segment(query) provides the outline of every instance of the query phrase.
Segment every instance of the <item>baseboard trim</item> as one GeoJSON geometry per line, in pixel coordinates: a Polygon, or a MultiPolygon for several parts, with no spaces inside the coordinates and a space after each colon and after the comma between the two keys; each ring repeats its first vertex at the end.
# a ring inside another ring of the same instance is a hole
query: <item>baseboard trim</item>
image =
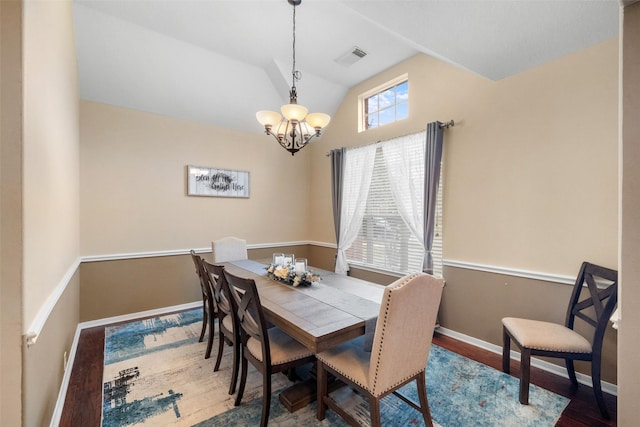
{"type": "MultiPolygon", "coordinates": [[[[446,328],[441,326],[437,328],[437,332],[441,334],[492,352],[497,354],[502,355],[502,347],[446,328]]],[[[531,359],[531,366],[535,367],[554,374],[568,379],[567,371],[564,367],[533,357],[531,359]]],[[[617,385],[603,381],[601,383],[603,391],[614,396],[618,396],[617,385]]],[[[578,382],[592,388],[592,381],[591,376],[576,372],[578,382]]],[[[520,361],[520,353],[512,350],[510,353],[510,359],[520,361]]]]}
{"type": "Polygon", "coordinates": [[[80,334],[82,329],[79,323],[76,328],[75,335],[70,349],[69,356],[64,372],[61,386],[58,395],[50,423],[50,427],[58,427],[60,423],[62,413],[67,392],[70,378],[77,350],[80,334]]]}
{"type": "Polygon", "coordinates": [[[79,324],[79,328],[82,329],[90,328],[100,326],[104,326],[116,323],[129,321],[141,318],[162,315],[167,313],[202,307],[202,301],[192,302],[178,305],[155,309],[148,310],[139,312],[116,316],[83,322],[79,324]]]}

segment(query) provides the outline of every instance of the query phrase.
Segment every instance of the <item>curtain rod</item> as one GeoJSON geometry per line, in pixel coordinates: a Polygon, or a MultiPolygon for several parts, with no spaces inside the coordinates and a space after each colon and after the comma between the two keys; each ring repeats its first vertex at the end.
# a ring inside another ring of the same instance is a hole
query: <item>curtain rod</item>
{"type": "MultiPolygon", "coordinates": [[[[388,141],[392,139],[399,138],[406,136],[413,135],[418,133],[420,132],[413,132],[411,133],[393,137],[385,140],[379,140],[373,143],[361,145],[363,146],[381,143],[382,142],[388,141]]],[[[445,123],[440,123],[440,128],[445,128],[453,127],[454,125],[454,121],[453,119],[445,123]]],[[[327,157],[331,155],[331,151],[325,154],[327,157]]],[[[348,147],[351,148],[359,148],[357,147],[348,147]]]]}

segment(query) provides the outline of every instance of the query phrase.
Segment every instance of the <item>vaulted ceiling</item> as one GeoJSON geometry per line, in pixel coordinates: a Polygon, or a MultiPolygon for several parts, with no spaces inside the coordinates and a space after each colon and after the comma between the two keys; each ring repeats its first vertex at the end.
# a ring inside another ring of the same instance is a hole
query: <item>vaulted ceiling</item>
{"type": "MultiPolygon", "coordinates": [[[[88,100],[232,128],[258,132],[263,131],[255,118],[255,111],[266,109],[278,110],[280,105],[288,102],[292,65],[292,6],[284,0],[74,0],[74,13],[81,99],[88,100]]],[[[404,1],[322,0],[304,0],[296,10],[296,63],[303,76],[297,84],[299,102],[311,110],[333,114],[350,87],[418,53],[430,55],[493,80],[501,79],[619,35],[619,4],[617,0],[421,0],[404,1]],[[360,59],[351,53],[356,47],[367,54],[360,59]]]]}

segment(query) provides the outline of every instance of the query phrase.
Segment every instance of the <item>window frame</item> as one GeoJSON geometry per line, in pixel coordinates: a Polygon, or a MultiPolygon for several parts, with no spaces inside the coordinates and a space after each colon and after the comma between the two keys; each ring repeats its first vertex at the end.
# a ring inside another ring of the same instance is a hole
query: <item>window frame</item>
{"type": "Polygon", "coordinates": [[[406,73],[397,77],[359,95],[358,100],[358,132],[361,132],[374,129],[403,120],[409,117],[409,80],[408,75],[406,73]],[[367,100],[397,86],[404,84],[405,82],[407,85],[407,100],[398,103],[396,98],[391,106],[376,110],[379,118],[380,111],[384,111],[393,108],[394,116],[394,120],[383,124],[379,124],[374,127],[369,127],[367,120],[369,116],[367,102],[367,100]],[[405,103],[407,107],[407,116],[397,120],[397,106],[405,103]]]}

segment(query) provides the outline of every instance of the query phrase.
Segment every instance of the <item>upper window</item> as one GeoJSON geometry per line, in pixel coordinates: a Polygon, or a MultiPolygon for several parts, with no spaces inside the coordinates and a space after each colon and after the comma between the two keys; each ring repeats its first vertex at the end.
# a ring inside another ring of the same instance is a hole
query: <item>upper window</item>
{"type": "Polygon", "coordinates": [[[366,93],[360,96],[361,121],[360,126],[360,131],[379,127],[408,117],[408,80],[406,74],[384,85],[366,93]]]}

